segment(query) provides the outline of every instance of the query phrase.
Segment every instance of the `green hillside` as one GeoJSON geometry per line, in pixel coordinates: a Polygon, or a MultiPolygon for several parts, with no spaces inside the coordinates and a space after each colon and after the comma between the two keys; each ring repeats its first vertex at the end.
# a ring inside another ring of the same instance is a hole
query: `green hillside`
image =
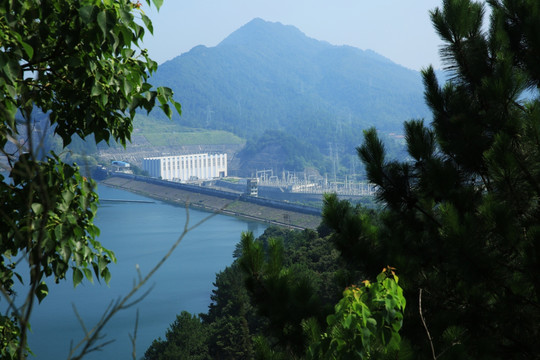
{"type": "MultiPolygon", "coordinates": [[[[171,121],[154,112],[151,117],[141,114],[137,115],[132,138],[138,146],[156,146],[245,144],[249,145],[239,156],[242,171],[248,173],[257,168],[271,168],[278,172],[285,170],[301,171],[306,167],[317,168],[323,175],[330,168],[344,175],[352,167],[350,159],[354,157],[364,129],[374,126],[381,131],[381,136],[389,141],[389,151],[399,156],[403,151],[392,138],[402,133],[402,121],[414,118],[431,118],[424,103],[420,74],[396,64],[372,51],[345,46],[336,46],[310,38],[294,27],[255,19],[234,32],[214,48],[199,46],[161,65],[151,81],[156,85],[172,87],[176,100],[182,104],[182,117],[177,116],[171,121]]],[[[74,139],[69,149],[81,154],[92,154],[106,146],[74,139]]]]}
{"type": "Polygon", "coordinates": [[[345,152],[353,152],[359,141],[363,129],[373,125],[383,131],[400,133],[402,120],[430,116],[424,102],[420,73],[400,66],[373,52],[346,46],[335,46],[306,37],[301,31],[291,26],[255,19],[230,35],[217,46],[210,48],[199,46],[161,65],[154,77],[154,83],[171,87],[175,92],[175,99],[182,103],[183,111],[182,117],[174,119],[187,126],[226,130],[248,139],[260,136],[265,130],[279,130],[303,140],[323,152],[327,151],[329,142],[339,143],[345,152]]]}

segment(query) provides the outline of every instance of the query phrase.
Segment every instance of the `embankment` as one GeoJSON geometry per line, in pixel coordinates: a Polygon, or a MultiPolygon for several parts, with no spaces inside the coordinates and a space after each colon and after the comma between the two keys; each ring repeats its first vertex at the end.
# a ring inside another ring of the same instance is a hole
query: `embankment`
{"type": "Polygon", "coordinates": [[[294,204],[290,204],[279,201],[265,199],[246,197],[239,193],[229,192],[191,185],[175,183],[154,179],[124,174],[116,174],[100,182],[106,185],[119,188],[157,199],[177,204],[188,204],[192,207],[212,212],[217,211],[227,215],[235,216],[277,225],[303,229],[314,229],[320,224],[321,218],[319,209],[294,204]]]}

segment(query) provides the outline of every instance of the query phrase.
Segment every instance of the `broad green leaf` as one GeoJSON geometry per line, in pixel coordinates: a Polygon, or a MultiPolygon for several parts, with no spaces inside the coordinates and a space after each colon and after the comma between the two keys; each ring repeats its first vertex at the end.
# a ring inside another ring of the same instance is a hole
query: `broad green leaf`
{"type": "Polygon", "coordinates": [[[153,0],[154,5],[155,5],[158,10],[160,9],[163,3],[163,0],[153,0]]]}
{"type": "MultiPolygon", "coordinates": [[[[67,214],[66,219],[69,224],[75,224],[77,223],[77,219],[74,214],[70,212],[70,213],[67,214]]],[[[66,208],[66,210],[68,209],[70,208],[66,208]]]]}
{"type": "Polygon", "coordinates": [[[153,34],[153,28],[151,20],[146,16],[147,15],[141,14],[142,19],[145,25],[151,34],[153,34]]]}
{"type": "Polygon", "coordinates": [[[39,302],[41,303],[41,302],[48,294],[48,288],[45,282],[41,282],[36,288],[35,293],[36,297],[37,297],[39,302]]]}
{"type": "Polygon", "coordinates": [[[167,99],[162,93],[158,91],[157,94],[157,98],[160,104],[163,105],[167,103],[167,99]]]}
{"type": "Polygon", "coordinates": [[[180,115],[182,114],[181,108],[181,104],[180,103],[173,100],[171,100],[179,116],[180,115]]]}
{"type": "Polygon", "coordinates": [[[122,89],[126,97],[131,93],[132,87],[130,81],[125,78],[123,78],[122,81],[122,89]]]}
{"type": "Polygon", "coordinates": [[[63,226],[62,224],[58,224],[55,228],[54,230],[55,236],[57,240],[63,239],[63,226]]]}
{"type": "Polygon", "coordinates": [[[111,277],[111,275],[108,269],[106,267],[105,270],[101,273],[103,274],[101,274],[107,285],[109,284],[111,277]]]}
{"type": "Polygon", "coordinates": [[[77,287],[81,282],[83,278],[83,274],[81,270],[77,268],[74,268],[73,271],[73,281],[74,287],[77,287]]]}
{"type": "Polygon", "coordinates": [[[22,46],[29,58],[30,59],[32,59],[34,53],[34,49],[31,46],[31,45],[23,41],[20,41],[21,46],[22,46]]]}
{"type": "Polygon", "coordinates": [[[108,28],[107,27],[107,14],[105,10],[102,11],[97,14],[97,21],[98,25],[101,29],[104,35],[108,34],[107,33],[108,28]]]}
{"type": "Polygon", "coordinates": [[[101,256],[99,259],[98,265],[99,267],[99,272],[102,273],[107,267],[108,263],[109,263],[105,257],[101,256]]]}
{"type": "Polygon", "coordinates": [[[62,258],[65,262],[68,262],[70,260],[71,254],[71,250],[69,246],[67,245],[63,245],[60,250],[60,254],[62,258]]]}
{"type": "Polygon", "coordinates": [[[104,249],[102,250],[106,253],[109,258],[111,262],[116,263],[117,261],[116,257],[113,251],[112,251],[108,249],[104,249]]]}
{"type": "Polygon", "coordinates": [[[172,115],[172,111],[169,105],[170,104],[162,104],[164,105],[160,105],[160,107],[163,111],[166,116],[170,119],[171,119],[172,115]]]}
{"type": "Polygon", "coordinates": [[[68,190],[66,190],[62,192],[62,197],[65,202],[69,204],[69,202],[70,204],[75,196],[75,195],[72,191],[68,190]]]}
{"type": "Polygon", "coordinates": [[[86,5],[88,6],[84,6],[79,9],[79,13],[84,23],[89,24],[87,23],[91,23],[94,21],[92,16],[95,8],[95,6],[91,5],[86,5]]]}
{"type": "Polygon", "coordinates": [[[88,234],[91,238],[94,238],[99,237],[100,233],[100,231],[98,227],[93,225],[89,225],[86,230],[87,230],[88,234]]]}
{"type": "MultiPolygon", "coordinates": [[[[2,69],[6,75],[9,81],[14,83],[18,77],[19,75],[20,70],[20,66],[18,62],[14,59],[10,58],[9,59],[6,64],[2,67],[2,69]]],[[[16,88],[14,88],[14,91],[16,91],[16,88]]]]}
{"type": "Polygon", "coordinates": [[[43,207],[42,204],[38,203],[33,203],[31,206],[33,211],[36,215],[40,215],[43,211],[43,207]]]}
{"type": "MultiPolygon", "coordinates": [[[[76,239],[79,239],[83,237],[85,233],[83,229],[79,227],[75,227],[73,230],[73,234],[76,239]]],[[[89,251],[90,251],[88,248],[86,248],[85,249],[85,253],[86,251],[86,249],[89,251]]],[[[85,254],[85,258],[86,256],[86,254],[85,254]]]]}
{"type": "Polygon", "coordinates": [[[352,314],[348,314],[343,323],[343,327],[346,329],[350,328],[352,321],[353,317],[352,314]]]}
{"type": "MultiPolygon", "coordinates": [[[[82,264],[83,260],[83,256],[77,251],[76,250],[73,254],[75,262],[76,262],[77,266],[80,266],[82,264]]],[[[82,273],[81,274],[82,276],[82,273]]]]}
{"type": "Polygon", "coordinates": [[[93,278],[91,270],[87,268],[85,268],[83,269],[85,277],[92,283],[93,283],[93,278]]]}
{"type": "Polygon", "coordinates": [[[122,21],[126,23],[126,24],[132,22],[133,20],[133,15],[131,12],[127,11],[123,8],[120,9],[120,14],[122,21]]]}

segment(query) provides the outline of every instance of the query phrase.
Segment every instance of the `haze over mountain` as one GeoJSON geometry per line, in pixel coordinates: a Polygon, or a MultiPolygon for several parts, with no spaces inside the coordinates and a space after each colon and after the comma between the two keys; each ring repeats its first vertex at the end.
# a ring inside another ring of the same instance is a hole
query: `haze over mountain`
{"type": "Polygon", "coordinates": [[[215,47],[197,46],[190,51],[162,64],[152,79],[153,84],[171,87],[183,109],[182,117],[174,119],[185,126],[227,130],[248,139],[255,139],[267,130],[283,131],[324,154],[328,154],[329,144],[338,144],[337,148],[351,153],[361,140],[362,130],[372,126],[386,132],[401,132],[403,120],[430,116],[423,98],[423,87],[419,73],[396,64],[372,51],[345,46],[336,46],[307,37],[295,27],[254,19],[230,35],[215,47]]]}

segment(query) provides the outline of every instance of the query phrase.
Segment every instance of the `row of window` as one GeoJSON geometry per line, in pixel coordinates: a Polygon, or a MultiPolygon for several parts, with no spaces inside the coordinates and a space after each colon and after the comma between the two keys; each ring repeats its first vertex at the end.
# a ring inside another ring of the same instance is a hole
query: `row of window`
{"type": "Polygon", "coordinates": [[[218,158],[213,158],[209,159],[205,158],[191,159],[173,160],[175,159],[166,159],[164,163],[162,163],[162,168],[165,170],[171,170],[193,168],[213,166],[213,167],[217,166],[220,167],[225,166],[225,159],[220,157],[218,158]]]}

